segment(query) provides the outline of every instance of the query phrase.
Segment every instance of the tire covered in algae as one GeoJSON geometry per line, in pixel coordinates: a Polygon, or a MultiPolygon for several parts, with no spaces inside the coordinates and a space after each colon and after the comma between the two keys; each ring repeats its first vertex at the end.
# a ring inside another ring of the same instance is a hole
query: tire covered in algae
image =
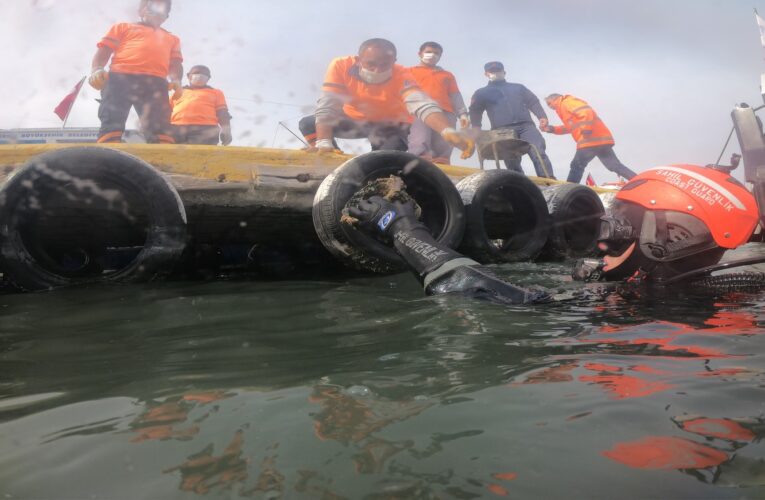
{"type": "Polygon", "coordinates": [[[177,191],[161,173],[143,160],[123,152],[103,147],[73,147],[53,151],[32,158],[7,181],[0,191],[0,269],[13,284],[24,290],[38,290],[94,282],[132,282],[149,280],[169,272],[186,245],[186,212],[177,191]]]}
{"type": "Polygon", "coordinates": [[[542,188],[542,193],[546,201],[552,222],[549,239],[542,253],[542,257],[552,259],[559,259],[583,257],[594,255],[597,251],[597,239],[599,235],[600,223],[600,218],[605,212],[603,203],[597,193],[588,187],[580,184],[567,183],[542,188]]]}
{"type": "Polygon", "coordinates": [[[525,261],[535,258],[545,245],[549,230],[549,217],[545,201],[539,188],[523,174],[505,170],[490,170],[477,173],[463,179],[456,186],[464,203],[466,216],[466,230],[460,250],[482,263],[491,263],[525,261]]]}
{"type": "Polygon", "coordinates": [[[375,151],[358,156],[348,161],[336,169],[322,182],[315,195],[312,212],[313,222],[318,237],[331,254],[350,267],[360,270],[381,273],[399,272],[405,269],[404,262],[390,245],[347,224],[341,222],[343,209],[356,192],[365,187],[369,182],[394,175],[400,177],[404,182],[406,191],[421,208],[421,220],[430,230],[435,239],[446,246],[453,248],[459,244],[464,230],[464,210],[458,193],[449,177],[433,164],[414,155],[397,151],[375,151]]]}

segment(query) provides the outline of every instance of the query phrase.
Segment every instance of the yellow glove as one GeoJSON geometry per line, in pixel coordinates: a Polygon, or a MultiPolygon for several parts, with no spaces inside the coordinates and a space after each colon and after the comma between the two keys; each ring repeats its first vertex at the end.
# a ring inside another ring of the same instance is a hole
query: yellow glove
{"type": "Polygon", "coordinates": [[[102,90],[109,78],[109,74],[102,68],[98,68],[93,71],[88,80],[89,85],[96,90],[102,90]]]}
{"type": "Polygon", "coordinates": [[[463,151],[460,157],[466,159],[473,155],[475,148],[475,140],[464,133],[458,131],[453,128],[446,128],[441,131],[442,137],[449,143],[454,146],[463,151]]]}
{"type": "Polygon", "coordinates": [[[171,80],[168,84],[168,91],[172,91],[173,93],[172,99],[175,100],[179,99],[183,93],[183,88],[181,82],[177,80],[171,80]]]}

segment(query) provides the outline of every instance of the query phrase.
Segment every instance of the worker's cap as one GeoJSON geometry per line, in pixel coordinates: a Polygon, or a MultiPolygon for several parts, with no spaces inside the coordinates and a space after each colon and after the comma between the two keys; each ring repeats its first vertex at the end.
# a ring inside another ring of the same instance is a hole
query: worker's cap
{"type": "Polygon", "coordinates": [[[498,61],[492,61],[487,63],[484,66],[484,70],[487,72],[495,72],[504,71],[504,64],[498,61]]]}
{"type": "Polygon", "coordinates": [[[211,73],[210,69],[206,66],[202,65],[195,65],[189,70],[189,74],[202,74],[211,77],[211,73]]]}

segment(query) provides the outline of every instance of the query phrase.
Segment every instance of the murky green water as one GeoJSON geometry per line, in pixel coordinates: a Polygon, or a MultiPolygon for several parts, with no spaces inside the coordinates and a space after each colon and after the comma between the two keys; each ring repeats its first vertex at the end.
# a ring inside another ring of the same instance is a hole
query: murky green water
{"type": "MultiPolygon", "coordinates": [[[[459,297],[425,298],[411,275],[404,275],[336,281],[176,283],[67,290],[50,293],[0,296],[0,494],[5,498],[99,499],[280,498],[764,498],[765,492],[765,293],[700,295],[689,293],[588,295],[565,303],[529,308],[491,305],[459,297]]],[[[498,268],[518,284],[536,282],[570,291],[582,287],[568,281],[569,266],[522,264],[498,268]]]]}

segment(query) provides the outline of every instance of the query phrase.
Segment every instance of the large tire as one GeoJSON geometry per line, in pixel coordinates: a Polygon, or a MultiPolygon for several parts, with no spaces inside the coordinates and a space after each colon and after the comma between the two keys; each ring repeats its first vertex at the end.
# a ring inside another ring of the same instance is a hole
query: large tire
{"type": "Polygon", "coordinates": [[[39,290],[92,282],[128,282],[149,280],[170,271],[186,245],[186,214],[178,193],[163,175],[144,161],[126,153],[102,147],[74,147],[50,152],[33,158],[7,181],[0,191],[0,268],[11,282],[24,290],[39,290]]]}
{"type": "Polygon", "coordinates": [[[356,269],[381,273],[398,272],[405,269],[405,264],[393,248],[362,232],[340,222],[343,208],[355,193],[370,181],[392,175],[400,175],[406,186],[406,191],[422,208],[421,220],[430,230],[435,239],[443,245],[453,248],[459,244],[464,230],[464,215],[462,203],[452,181],[433,164],[416,156],[401,151],[377,151],[357,156],[340,166],[324,179],[315,195],[312,213],[314,226],[321,242],[333,255],[347,265],[356,269]]]}
{"type": "Polygon", "coordinates": [[[538,187],[523,174],[505,170],[489,170],[474,174],[461,180],[456,186],[465,205],[466,221],[466,229],[461,248],[462,251],[482,263],[524,261],[534,259],[544,246],[547,239],[549,228],[549,217],[545,201],[538,187]]]}
{"type": "Polygon", "coordinates": [[[549,239],[542,253],[542,257],[555,260],[584,257],[594,255],[597,251],[597,241],[600,225],[600,218],[604,213],[603,203],[595,191],[583,185],[569,183],[543,187],[542,192],[547,203],[552,222],[549,239]]]}

